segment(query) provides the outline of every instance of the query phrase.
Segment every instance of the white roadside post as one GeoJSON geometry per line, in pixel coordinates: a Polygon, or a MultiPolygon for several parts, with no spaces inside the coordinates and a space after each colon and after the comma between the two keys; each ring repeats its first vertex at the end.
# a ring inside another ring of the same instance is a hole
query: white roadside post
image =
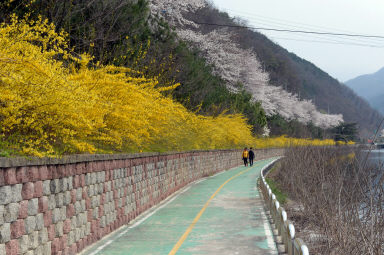
{"type": "Polygon", "coordinates": [[[293,224],[288,220],[286,211],[281,207],[279,202],[266,181],[262,172],[261,177],[262,179],[260,183],[262,188],[264,197],[269,208],[271,218],[274,224],[276,229],[278,230],[278,234],[282,237],[282,241],[285,247],[285,252],[289,255],[309,255],[309,249],[300,238],[295,238],[295,229],[293,224]]]}
{"type": "Polygon", "coordinates": [[[279,228],[280,221],[279,212],[280,205],[278,201],[277,200],[276,198],[275,202],[274,206],[275,206],[274,216],[275,218],[275,222],[276,228],[279,228]]]}
{"type": "Polygon", "coordinates": [[[286,241],[286,233],[285,226],[287,219],[287,215],[286,211],[282,208],[281,209],[281,218],[282,222],[280,223],[279,234],[282,238],[282,242],[285,243],[286,241]]]}
{"type": "Polygon", "coordinates": [[[289,224],[288,227],[289,236],[288,245],[288,255],[294,255],[294,245],[293,241],[294,243],[295,233],[295,229],[293,224],[289,224]]]}
{"type": "Polygon", "coordinates": [[[306,245],[302,245],[301,248],[301,254],[304,255],[309,255],[309,250],[307,246],[306,245]]]}

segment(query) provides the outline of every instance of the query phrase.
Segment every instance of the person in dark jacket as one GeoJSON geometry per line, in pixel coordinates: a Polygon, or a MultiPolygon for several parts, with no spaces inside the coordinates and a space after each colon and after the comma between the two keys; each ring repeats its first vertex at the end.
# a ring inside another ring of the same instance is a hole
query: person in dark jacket
{"type": "Polygon", "coordinates": [[[253,151],[253,149],[251,146],[250,149],[248,153],[249,162],[250,166],[253,166],[253,162],[255,155],[253,151]]]}

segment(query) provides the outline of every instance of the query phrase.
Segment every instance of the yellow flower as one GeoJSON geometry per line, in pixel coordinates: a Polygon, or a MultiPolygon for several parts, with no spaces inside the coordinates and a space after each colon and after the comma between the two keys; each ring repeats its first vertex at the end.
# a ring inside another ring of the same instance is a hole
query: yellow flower
{"type": "MultiPolygon", "coordinates": [[[[55,32],[55,27],[46,20],[41,18],[34,22],[19,20],[13,15],[10,24],[0,25],[0,137],[16,151],[27,155],[44,156],[62,153],[74,153],[160,151],[237,148],[248,146],[259,148],[312,145],[322,145],[335,144],[330,139],[325,141],[288,138],[284,136],[273,138],[252,138],[251,127],[244,116],[239,114],[223,114],[216,117],[199,115],[189,110],[171,98],[163,95],[163,91],[175,89],[179,84],[173,81],[164,87],[158,87],[160,75],[150,79],[139,72],[128,68],[109,65],[105,66],[98,63],[91,68],[89,64],[93,57],[87,53],[75,58],[68,49],[67,34],[55,32]],[[67,64],[57,59],[59,55],[67,64]]],[[[142,48],[140,57],[145,57],[147,50],[142,48]]]]}

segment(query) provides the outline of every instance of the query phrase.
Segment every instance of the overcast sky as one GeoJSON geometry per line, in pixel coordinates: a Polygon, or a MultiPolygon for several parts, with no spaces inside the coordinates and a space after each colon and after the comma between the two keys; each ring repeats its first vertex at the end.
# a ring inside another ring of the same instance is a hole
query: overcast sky
{"type": "MultiPolygon", "coordinates": [[[[283,29],[359,34],[384,36],[384,0],[212,0],[216,7],[227,12],[232,16],[237,16],[247,20],[250,26],[283,29]]],[[[384,66],[384,39],[369,39],[346,37],[338,37],[265,31],[259,30],[284,48],[313,63],[334,77],[343,82],[363,74],[374,73],[384,66]],[[354,44],[370,45],[368,46],[359,46],[354,44]]]]}

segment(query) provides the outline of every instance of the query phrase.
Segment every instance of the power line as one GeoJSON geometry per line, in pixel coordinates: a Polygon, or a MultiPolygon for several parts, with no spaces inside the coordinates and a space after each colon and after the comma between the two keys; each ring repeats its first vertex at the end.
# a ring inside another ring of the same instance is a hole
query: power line
{"type": "MultiPolygon", "coordinates": [[[[286,29],[297,29],[310,30],[310,31],[314,30],[322,32],[327,32],[330,30],[335,32],[333,33],[341,33],[354,34],[355,32],[350,31],[343,29],[338,29],[322,26],[292,21],[284,19],[274,18],[262,15],[258,13],[252,12],[248,12],[224,8],[223,10],[227,12],[235,15],[235,17],[244,18],[245,20],[249,20],[257,23],[266,24],[267,27],[270,27],[271,23],[277,24],[277,28],[286,29]],[[241,13],[240,15],[235,13],[241,13]],[[240,16],[244,14],[246,16],[240,16]]],[[[371,44],[382,43],[381,38],[363,38],[349,37],[344,40],[350,40],[355,41],[359,43],[366,43],[371,44]]],[[[324,36],[323,34],[319,36],[324,36]]],[[[334,42],[339,42],[338,40],[334,42]]],[[[274,26],[276,25],[271,25],[274,26]]]]}
{"type": "MultiPolygon", "coordinates": [[[[283,29],[315,30],[321,32],[326,32],[331,28],[325,27],[320,26],[301,23],[278,19],[264,16],[257,14],[248,14],[250,15],[243,16],[235,14],[235,17],[243,18],[246,20],[257,23],[263,25],[265,24],[268,27],[272,25],[274,28],[283,29]],[[294,25],[299,24],[301,25],[294,25]]],[[[349,37],[344,39],[349,40],[356,41],[360,43],[382,43],[383,41],[377,38],[353,38],[349,37]]],[[[353,32],[345,30],[335,29],[331,29],[336,31],[340,33],[346,33],[353,34],[353,32]]],[[[236,12],[240,13],[242,12],[227,9],[222,10],[229,11],[232,13],[236,13],[236,12]]],[[[318,37],[319,35],[313,35],[318,37]]],[[[325,35],[320,35],[321,36],[325,35]]]]}
{"type": "Polygon", "coordinates": [[[313,27],[318,28],[324,32],[325,29],[329,30],[330,29],[345,33],[353,33],[353,32],[345,30],[331,28],[323,26],[314,25],[310,25],[305,23],[292,21],[284,19],[274,18],[262,15],[255,13],[234,10],[228,9],[221,9],[227,12],[238,13],[242,13],[246,15],[247,17],[243,17],[247,19],[248,19],[248,17],[254,18],[260,18],[265,20],[270,21],[273,23],[277,23],[287,25],[289,22],[291,26],[301,28],[299,27],[307,29],[309,27],[313,27]],[[291,25],[292,24],[299,24],[297,25],[291,25]]]}
{"type": "Polygon", "coordinates": [[[276,37],[272,36],[271,39],[276,40],[276,39],[281,40],[297,41],[302,42],[307,42],[322,43],[329,44],[344,45],[361,46],[375,48],[384,48],[384,45],[380,46],[381,45],[365,44],[361,43],[345,42],[338,41],[314,40],[308,40],[302,39],[290,38],[276,37]]]}
{"type": "MultiPolygon", "coordinates": [[[[380,48],[384,42],[382,39],[372,38],[349,37],[344,37],[327,35],[305,34],[295,34],[295,35],[300,38],[297,40],[303,40],[303,39],[299,37],[305,37],[305,39],[308,39],[308,37],[316,39],[326,40],[330,42],[334,42],[336,44],[342,44],[342,43],[354,45],[352,44],[360,44],[360,46],[364,46],[364,45],[376,47],[380,48]]],[[[281,29],[289,29],[289,26],[285,25],[277,25],[277,27],[275,26],[272,28],[281,29]]],[[[263,25],[270,26],[271,24],[265,22],[255,21],[254,21],[261,25],[263,25]]],[[[294,26],[290,28],[293,29],[298,28],[294,26]]]]}
{"type": "Polygon", "coordinates": [[[222,27],[244,28],[251,29],[282,32],[296,33],[313,34],[322,35],[343,36],[351,37],[370,38],[375,38],[384,39],[384,36],[374,35],[353,34],[341,33],[323,32],[309,31],[301,30],[281,29],[270,28],[262,27],[255,27],[238,25],[220,24],[211,23],[199,22],[194,21],[194,23],[201,25],[217,26],[222,27]]]}

